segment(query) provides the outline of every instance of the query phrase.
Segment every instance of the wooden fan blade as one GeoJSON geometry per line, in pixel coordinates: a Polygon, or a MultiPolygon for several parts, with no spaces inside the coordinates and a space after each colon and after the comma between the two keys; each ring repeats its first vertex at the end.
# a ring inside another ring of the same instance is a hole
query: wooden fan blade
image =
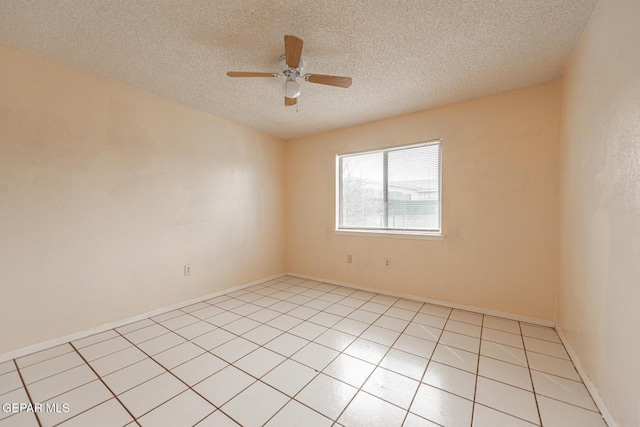
{"type": "Polygon", "coordinates": [[[227,76],[232,77],[277,77],[276,73],[254,72],[239,72],[229,71],[231,72],[227,72],[227,76]]]}
{"type": "Polygon", "coordinates": [[[292,106],[296,104],[298,99],[294,98],[285,97],[285,106],[292,106]]]}
{"type": "Polygon", "coordinates": [[[285,46],[285,52],[286,62],[289,67],[294,68],[298,68],[300,64],[301,53],[303,46],[303,41],[295,36],[286,35],[284,36],[285,46]]]}
{"type": "Polygon", "coordinates": [[[346,88],[350,87],[352,83],[352,79],[349,77],[334,76],[330,75],[313,74],[305,75],[305,80],[312,83],[334,86],[346,88]]]}

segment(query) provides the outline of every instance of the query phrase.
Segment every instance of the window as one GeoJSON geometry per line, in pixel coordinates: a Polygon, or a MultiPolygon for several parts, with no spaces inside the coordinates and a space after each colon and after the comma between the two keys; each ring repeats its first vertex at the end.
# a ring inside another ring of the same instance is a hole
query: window
{"type": "Polygon", "coordinates": [[[337,231],[375,231],[388,233],[429,234],[439,235],[441,230],[441,141],[336,156],[337,157],[337,231]]]}

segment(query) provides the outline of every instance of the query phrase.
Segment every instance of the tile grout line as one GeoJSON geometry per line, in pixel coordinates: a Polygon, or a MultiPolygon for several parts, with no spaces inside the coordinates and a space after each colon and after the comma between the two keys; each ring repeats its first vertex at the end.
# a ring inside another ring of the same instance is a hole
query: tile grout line
{"type": "MultiPolygon", "coordinates": [[[[403,419],[403,424],[405,423],[416,396],[420,387],[422,383],[422,379],[423,379],[431,359],[440,339],[444,331],[444,327],[446,324],[446,320],[444,325],[443,323],[443,328],[438,336],[438,340],[435,344],[433,350],[430,355],[428,359],[427,364],[425,367],[424,371],[420,377],[420,380],[417,380],[418,384],[414,393],[408,405],[405,413],[403,419]]],[[[421,307],[416,312],[407,325],[401,334],[405,332],[404,331],[412,322],[426,303],[422,303],[421,307]]],[[[447,319],[451,314],[452,310],[450,310],[447,319]]],[[[394,343],[401,337],[399,335],[394,343]]],[[[418,338],[420,337],[415,337],[418,338]]]]}
{"type": "MultiPolygon", "coordinates": [[[[21,382],[29,400],[30,404],[34,407],[34,402],[28,389],[21,372],[16,359],[12,359],[17,372],[20,378],[21,382]]],[[[39,427],[42,427],[42,424],[38,415],[34,409],[34,414],[39,427]]],[[[10,418],[11,417],[7,417],[6,419],[10,418]]],[[[14,416],[16,415],[18,414],[14,414],[14,416]]]]}
{"type": "MultiPolygon", "coordinates": [[[[139,425],[136,420],[136,418],[129,410],[120,400],[118,397],[104,381],[102,377],[99,375],[85,358],[78,350],[73,343],[69,343],[77,354],[81,357],[84,362],[92,371],[96,375],[100,381],[109,391],[118,402],[127,412],[131,416],[135,423],[139,425]]],[[[68,419],[74,418],[87,411],[105,402],[101,402],[92,407],[68,419]]]]}
{"type": "Polygon", "coordinates": [[[485,317],[482,314],[482,319],[480,327],[480,333],[478,349],[478,359],[476,367],[475,381],[474,388],[474,392],[472,404],[471,423],[470,427],[473,427],[475,412],[477,392],[479,373],[479,368],[481,357],[480,353],[481,349],[482,341],[482,333],[483,335],[485,317]]]}
{"type": "Polygon", "coordinates": [[[524,340],[524,336],[522,332],[522,326],[520,322],[517,323],[520,329],[521,336],[525,358],[530,379],[535,403],[537,412],[539,419],[539,425],[542,427],[543,423],[539,406],[538,399],[538,395],[537,395],[531,371],[531,367],[529,363],[527,351],[526,346],[524,340]]]}

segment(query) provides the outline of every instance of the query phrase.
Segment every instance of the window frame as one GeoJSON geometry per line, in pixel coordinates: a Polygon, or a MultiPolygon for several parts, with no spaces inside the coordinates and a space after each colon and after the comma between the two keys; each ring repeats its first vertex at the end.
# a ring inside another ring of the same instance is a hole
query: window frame
{"type": "Polygon", "coordinates": [[[435,139],[412,144],[384,147],[368,150],[359,151],[336,154],[335,193],[335,226],[334,233],[341,235],[363,235],[383,237],[394,237],[415,238],[433,240],[443,240],[442,213],[442,139],[435,139]],[[394,228],[345,227],[341,228],[340,223],[342,192],[342,159],[345,157],[383,152],[383,197],[385,224],[387,224],[388,210],[388,153],[394,151],[399,151],[409,149],[438,145],[438,211],[439,226],[437,230],[406,229],[394,228]]]}

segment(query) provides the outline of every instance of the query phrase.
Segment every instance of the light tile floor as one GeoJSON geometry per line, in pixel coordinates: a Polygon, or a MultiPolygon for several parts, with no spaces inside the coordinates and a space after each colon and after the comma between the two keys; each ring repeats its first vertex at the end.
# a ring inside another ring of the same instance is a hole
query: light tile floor
{"type": "Polygon", "coordinates": [[[489,427],[510,426],[606,426],[554,329],[288,276],[255,286],[0,364],[0,426],[218,426],[443,426],[489,427]],[[11,403],[42,403],[42,411],[12,413],[11,403]]]}

